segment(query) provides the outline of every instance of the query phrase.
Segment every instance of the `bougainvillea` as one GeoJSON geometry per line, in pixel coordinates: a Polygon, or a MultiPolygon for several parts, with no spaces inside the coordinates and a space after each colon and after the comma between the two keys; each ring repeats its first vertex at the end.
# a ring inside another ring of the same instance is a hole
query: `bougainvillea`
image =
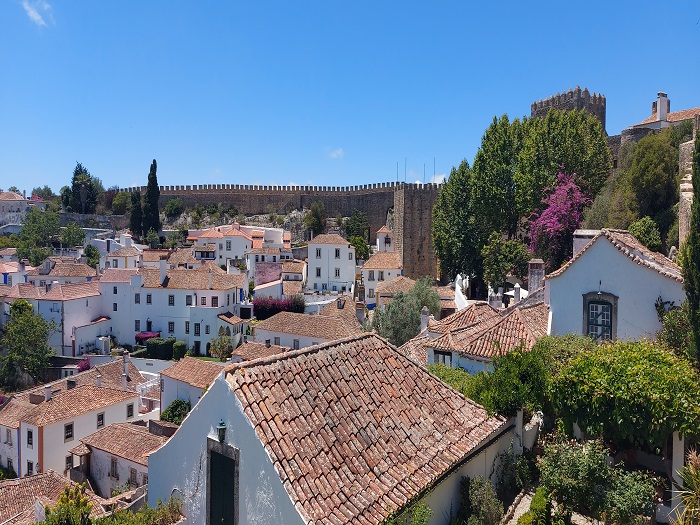
{"type": "Polygon", "coordinates": [[[78,362],[77,366],[78,372],[82,372],[87,370],[90,369],[90,364],[89,359],[85,358],[78,362]]]}
{"type": "Polygon", "coordinates": [[[548,271],[555,270],[571,257],[574,231],[579,227],[583,219],[583,209],[591,202],[583,193],[575,182],[576,174],[559,173],[554,191],[543,201],[545,208],[540,214],[533,214],[530,221],[530,250],[544,260],[548,271]]]}
{"type": "Polygon", "coordinates": [[[257,298],[253,300],[254,312],[257,319],[262,320],[266,319],[282,311],[304,313],[305,307],[304,297],[300,295],[296,295],[289,298],[257,298]]]}

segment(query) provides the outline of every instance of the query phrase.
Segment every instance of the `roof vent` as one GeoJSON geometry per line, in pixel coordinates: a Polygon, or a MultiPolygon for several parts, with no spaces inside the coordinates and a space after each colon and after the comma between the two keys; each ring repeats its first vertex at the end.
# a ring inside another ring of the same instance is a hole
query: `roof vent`
{"type": "Polygon", "coordinates": [[[67,389],[69,390],[75,388],[77,385],[77,381],[74,379],[67,379],[67,389]]]}

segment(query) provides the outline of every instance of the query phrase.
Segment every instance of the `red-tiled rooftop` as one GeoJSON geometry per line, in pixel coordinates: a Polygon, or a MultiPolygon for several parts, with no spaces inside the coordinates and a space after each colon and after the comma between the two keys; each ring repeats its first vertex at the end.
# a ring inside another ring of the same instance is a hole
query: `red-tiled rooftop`
{"type": "MultiPolygon", "coordinates": [[[[666,121],[672,123],[693,119],[696,115],[700,115],[700,106],[695,108],[667,113],[666,121]]],[[[657,122],[657,113],[653,113],[644,120],[632,126],[633,127],[640,127],[657,122]]]]}
{"type": "Polygon", "coordinates": [[[41,300],[60,301],[66,301],[96,296],[100,296],[98,281],[93,281],[91,282],[64,284],[53,284],[49,290],[44,295],[40,297],[41,300]]]}
{"type": "Polygon", "coordinates": [[[369,270],[400,269],[404,267],[401,263],[399,252],[377,252],[370,257],[364,264],[362,267],[363,270],[369,270]]]}
{"type": "Polygon", "coordinates": [[[467,306],[467,307],[452,314],[439,321],[429,320],[429,330],[434,333],[446,333],[452,330],[472,325],[498,316],[498,312],[486,302],[478,301],[467,306]]]}
{"type": "Polygon", "coordinates": [[[398,276],[391,279],[378,282],[376,286],[376,295],[393,295],[399,292],[407,293],[409,291],[415,286],[416,281],[406,276],[398,276]]]}
{"type": "Polygon", "coordinates": [[[267,358],[228,366],[226,379],[265,448],[283,484],[304,522],[308,524],[377,524],[385,520],[393,510],[400,510],[414,497],[429,489],[437,479],[469,460],[471,454],[496,433],[505,430],[507,423],[502,417],[489,417],[484,408],[463,396],[403,355],[377,335],[364,335],[267,358]]]}
{"type": "Polygon", "coordinates": [[[151,434],[147,427],[130,423],[115,423],[105,427],[100,430],[81,439],[81,443],[92,449],[98,449],[106,452],[111,455],[116,456],[148,467],[148,456],[167,441],[169,437],[151,434]]]}
{"type": "Polygon", "coordinates": [[[347,245],[349,245],[349,242],[338,234],[320,234],[315,237],[307,243],[310,245],[315,244],[347,245]]]}
{"type": "Polygon", "coordinates": [[[361,327],[344,318],[314,315],[290,312],[281,312],[257,324],[256,331],[265,330],[273,332],[290,334],[324,340],[332,340],[344,338],[362,333],[361,327]]]}
{"type": "Polygon", "coordinates": [[[289,347],[274,345],[266,345],[265,343],[253,342],[246,342],[235,349],[232,354],[232,358],[238,358],[243,361],[248,361],[261,358],[268,357],[283,353],[289,351],[289,347]]]}
{"type": "Polygon", "coordinates": [[[222,372],[223,367],[212,362],[203,360],[188,356],[186,356],[174,364],[160,372],[161,376],[168,377],[188,384],[196,388],[207,388],[216,378],[222,372]]]}

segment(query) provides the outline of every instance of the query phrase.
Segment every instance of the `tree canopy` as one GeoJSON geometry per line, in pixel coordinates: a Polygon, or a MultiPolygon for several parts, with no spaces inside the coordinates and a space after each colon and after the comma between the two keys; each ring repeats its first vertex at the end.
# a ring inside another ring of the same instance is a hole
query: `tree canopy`
{"type": "Polygon", "coordinates": [[[159,202],[160,192],[157,179],[157,164],[155,159],[153,159],[148,176],[148,181],[144,198],[142,220],[143,223],[142,230],[145,237],[152,228],[158,235],[161,229],[161,224],[159,210],[159,202]]]}
{"type": "Polygon", "coordinates": [[[136,191],[129,194],[131,195],[130,199],[131,203],[130,210],[131,210],[130,214],[129,229],[134,236],[139,238],[143,236],[143,215],[141,194],[140,191],[136,191]]]}
{"type": "Polygon", "coordinates": [[[85,239],[85,232],[76,222],[70,222],[61,230],[61,243],[67,247],[72,247],[83,246],[85,239]]]}
{"type": "Polygon", "coordinates": [[[700,133],[698,133],[694,144],[692,177],[693,197],[691,208],[690,227],[684,249],[685,254],[683,267],[684,287],[687,297],[689,316],[693,334],[693,346],[696,360],[700,362],[700,133]]]}
{"type": "Polygon", "coordinates": [[[524,243],[518,240],[504,240],[501,234],[494,231],[489,238],[489,242],[483,247],[481,255],[483,259],[484,273],[484,277],[491,287],[495,290],[504,283],[508,275],[511,274],[520,279],[524,278],[528,272],[528,265],[531,255],[524,243]]]}
{"type": "Polygon", "coordinates": [[[630,224],[629,231],[635,238],[652,251],[658,251],[662,248],[661,236],[658,228],[654,220],[650,216],[646,216],[630,224]]]}
{"type": "Polygon", "coordinates": [[[23,224],[19,234],[19,240],[17,248],[17,255],[19,259],[28,259],[33,266],[38,266],[45,259],[52,254],[51,243],[54,237],[57,237],[60,231],[60,222],[57,214],[52,212],[43,212],[35,208],[31,208],[25,215],[23,219],[23,224]]]}
{"type": "Polygon", "coordinates": [[[326,224],[326,213],[324,204],[320,201],[314,201],[311,205],[309,211],[304,216],[304,224],[306,228],[311,230],[315,236],[324,231],[326,224]]]}
{"type": "Polygon", "coordinates": [[[370,226],[366,214],[354,208],[350,217],[345,220],[344,227],[345,232],[349,239],[354,236],[361,237],[365,242],[365,243],[369,241],[370,226]]]}
{"type": "Polygon", "coordinates": [[[89,214],[95,213],[97,205],[104,192],[104,188],[101,182],[98,178],[92,176],[88,170],[79,161],[74,169],[70,187],[66,186],[61,190],[61,197],[62,203],[65,209],[74,213],[89,214]]]}

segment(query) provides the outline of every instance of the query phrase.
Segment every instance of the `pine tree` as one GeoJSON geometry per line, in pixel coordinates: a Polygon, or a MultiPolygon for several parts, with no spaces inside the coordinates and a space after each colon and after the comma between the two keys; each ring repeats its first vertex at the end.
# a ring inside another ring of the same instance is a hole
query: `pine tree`
{"type": "Polygon", "coordinates": [[[689,308],[690,320],[693,333],[693,346],[696,358],[700,358],[700,133],[697,133],[694,146],[692,175],[693,199],[691,207],[690,230],[686,241],[683,271],[685,289],[689,308]]]}
{"type": "Polygon", "coordinates": [[[159,213],[159,201],[160,193],[156,175],[157,167],[155,158],[151,164],[146,191],[144,198],[143,211],[143,228],[144,236],[151,228],[158,233],[161,229],[161,225],[159,213]]]}
{"type": "Polygon", "coordinates": [[[140,238],[143,234],[143,219],[142,210],[141,195],[139,191],[131,193],[131,206],[130,223],[129,227],[133,235],[140,238]]]}

